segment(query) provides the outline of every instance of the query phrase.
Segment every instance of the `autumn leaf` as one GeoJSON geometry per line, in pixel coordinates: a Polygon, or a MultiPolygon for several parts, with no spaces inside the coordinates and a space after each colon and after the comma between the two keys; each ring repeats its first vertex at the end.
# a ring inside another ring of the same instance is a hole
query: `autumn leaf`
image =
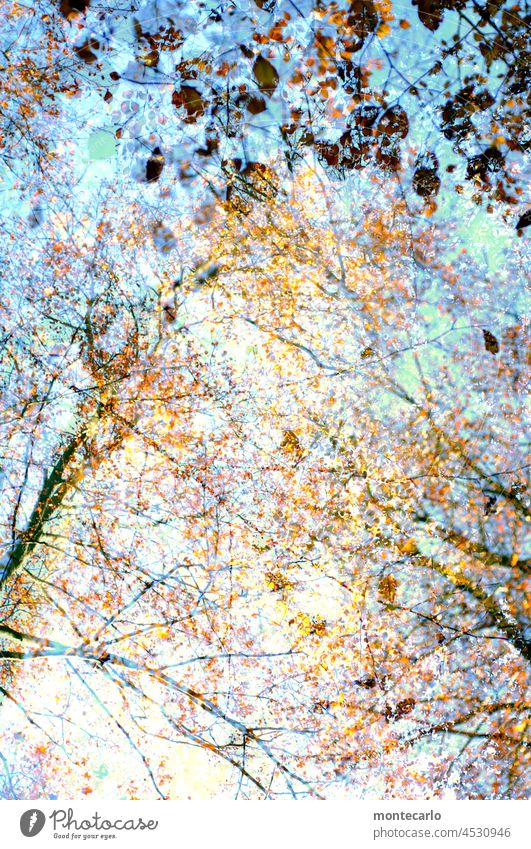
{"type": "Polygon", "coordinates": [[[409,131],[409,122],[407,114],[403,108],[397,105],[387,109],[379,120],[377,126],[377,132],[390,138],[394,137],[398,139],[402,139],[406,137],[409,131]]]}
{"type": "Polygon", "coordinates": [[[516,229],[520,230],[525,228],[531,225],[531,208],[521,215],[516,225],[516,229]]]}
{"type": "Polygon", "coordinates": [[[379,16],[376,10],[373,0],[352,0],[348,11],[347,24],[358,38],[357,42],[353,43],[351,49],[354,51],[360,50],[367,36],[376,31],[379,23],[379,16]]]}
{"type": "Polygon", "coordinates": [[[435,171],[424,168],[417,168],[413,177],[413,187],[415,191],[420,197],[427,198],[437,194],[441,184],[441,180],[435,171]]]}
{"type": "Polygon", "coordinates": [[[353,682],[355,686],[356,685],[368,690],[373,689],[376,685],[376,679],[373,677],[369,677],[364,679],[357,679],[353,682]]]}
{"type": "Polygon", "coordinates": [[[253,68],[253,74],[261,90],[268,95],[271,96],[278,84],[279,80],[279,76],[274,66],[260,54],[255,61],[253,68]]]}
{"type": "Polygon", "coordinates": [[[296,434],[291,430],[285,430],[280,446],[281,450],[288,454],[295,455],[299,459],[303,456],[303,450],[296,434]]]}
{"type": "Polygon", "coordinates": [[[418,549],[416,541],[414,538],[410,538],[405,541],[399,545],[400,551],[405,554],[414,554],[418,552],[418,549]]]}
{"type": "Polygon", "coordinates": [[[402,718],[412,712],[416,705],[416,701],[412,698],[400,700],[394,708],[387,704],[386,705],[384,715],[387,721],[396,721],[402,718]]]}
{"type": "Polygon", "coordinates": [[[76,16],[83,13],[88,9],[91,0],[61,0],[60,6],[60,10],[64,17],[68,18],[76,16]]]}
{"type": "Polygon", "coordinates": [[[268,571],[265,575],[266,586],[273,592],[280,592],[293,589],[293,587],[288,577],[281,572],[282,571],[278,569],[274,571],[268,571]]]}
{"type": "Polygon", "coordinates": [[[379,25],[376,31],[376,34],[378,38],[382,39],[390,35],[391,31],[391,26],[386,22],[379,25]]]}
{"type": "Polygon", "coordinates": [[[489,330],[483,329],[483,334],[485,349],[491,354],[495,355],[500,351],[498,340],[489,330]]]}
{"type": "Polygon", "coordinates": [[[477,177],[484,181],[488,179],[488,173],[499,171],[502,166],[504,161],[504,157],[501,151],[495,147],[490,147],[482,153],[472,157],[468,161],[466,175],[468,180],[477,177]]]}
{"type": "Polygon", "coordinates": [[[340,160],[340,149],[338,145],[324,142],[315,145],[316,150],[320,159],[324,160],[326,164],[333,167],[338,165],[340,160]]]}
{"type": "Polygon", "coordinates": [[[397,589],[399,585],[399,581],[391,575],[388,575],[379,580],[378,587],[379,593],[384,600],[390,603],[394,603],[395,599],[396,599],[397,589]]]}
{"type": "Polygon", "coordinates": [[[165,158],[159,147],[155,147],[146,164],[146,178],[147,182],[156,182],[160,177],[164,168],[165,158]]]}
{"type": "Polygon", "coordinates": [[[194,123],[197,119],[203,115],[206,109],[206,104],[198,90],[192,86],[188,85],[182,85],[179,90],[174,92],[172,96],[172,104],[178,108],[183,107],[188,115],[185,119],[186,123],[194,123]]]}
{"type": "Polygon", "coordinates": [[[441,181],[438,175],[438,160],[434,153],[429,152],[418,158],[413,176],[413,186],[414,190],[420,197],[427,198],[437,194],[441,185],[441,181]]]}
{"type": "Polygon", "coordinates": [[[247,100],[245,105],[247,110],[250,114],[255,115],[259,114],[266,110],[266,103],[264,99],[260,97],[254,96],[250,96],[247,100]]]}
{"type": "Polygon", "coordinates": [[[86,40],[83,44],[74,47],[77,56],[88,64],[92,64],[97,61],[98,57],[94,52],[100,49],[100,43],[95,39],[86,40]]]}
{"type": "Polygon", "coordinates": [[[412,0],[413,5],[418,7],[418,15],[420,20],[425,27],[432,31],[437,30],[443,20],[444,8],[444,0],[412,0]]]}

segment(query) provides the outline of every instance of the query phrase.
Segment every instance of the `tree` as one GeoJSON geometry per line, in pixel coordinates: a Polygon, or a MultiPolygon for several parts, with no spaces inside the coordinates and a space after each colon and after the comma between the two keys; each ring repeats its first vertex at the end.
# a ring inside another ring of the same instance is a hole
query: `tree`
{"type": "MultiPolygon", "coordinates": [[[[249,798],[356,795],[520,798],[525,793],[525,675],[530,653],[525,590],[529,562],[524,551],[526,461],[523,444],[521,242],[511,243],[505,295],[483,268],[479,247],[477,256],[459,253],[459,228],[416,217],[397,180],[384,189],[370,169],[346,180],[307,165],[291,176],[278,159],[243,172],[232,163],[230,198],[224,197],[225,171],[210,174],[206,193],[191,192],[188,210],[155,179],[145,187],[84,175],[72,148],[54,154],[39,188],[39,226],[4,223],[6,297],[2,303],[3,383],[3,515],[1,683],[3,736],[16,756],[2,760],[7,798],[98,793],[134,798],[187,795],[187,787],[175,782],[172,752],[189,746],[183,763],[193,774],[207,761],[211,784],[201,792],[249,798]]],[[[456,223],[467,203],[457,198],[456,223]]]]}
{"type": "Polygon", "coordinates": [[[528,147],[529,106],[525,95],[529,87],[527,36],[530,20],[527,4],[468,0],[419,1],[396,10],[387,0],[357,0],[326,3],[316,0],[265,2],[245,0],[221,6],[208,2],[187,3],[137,2],[121,8],[95,2],[62,2],[27,4],[18,1],[5,8],[6,24],[17,28],[3,55],[8,97],[15,105],[14,113],[4,111],[4,160],[12,167],[28,144],[36,157],[53,149],[64,114],[61,105],[68,99],[75,106],[66,110],[71,131],[74,111],[82,135],[83,120],[119,140],[126,166],[145,179],[147,162],[156,148],[164,155],[167,173],[188,183],[223,173],[228,191],[235,179],[246,186],[245,166],[281,152],[290,170],[311,156],[341,176],[368,166],[401,181],[405,191],[418,205],[435,203],[441,186],[471,194],[490,211],[497,204],[515,227],[522,215],[511,208],[522,201],[522,164],[528,147]],[[38,134],[28,126],[37,115],[53,117],[54,135],[49,139],[45,120],[38,134]]]}

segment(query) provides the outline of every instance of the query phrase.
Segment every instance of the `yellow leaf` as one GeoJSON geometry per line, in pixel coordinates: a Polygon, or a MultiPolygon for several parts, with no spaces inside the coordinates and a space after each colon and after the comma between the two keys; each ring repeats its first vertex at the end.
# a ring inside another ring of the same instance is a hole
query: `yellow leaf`
{"type": "Polygon", "coordinates": [[[409,554],[416,553],[418,549],[417,550],[417,545],[414,539],[410,538],[399,546],[402,553],[409,554]]]}
{"type": "Polygon", "coordinates": [[[381,596],[386,602],[394,603],[399,583],[391,574],[379,580],[378,589],[381,596]]]}
{"type": "Polygon", "coordinates": [[[391,28],[389,24],[387,23],[382,23],[378,28],[376,31],[377,38],[378,37],[382,39],[387,36],[391,33],[391,28]]]}

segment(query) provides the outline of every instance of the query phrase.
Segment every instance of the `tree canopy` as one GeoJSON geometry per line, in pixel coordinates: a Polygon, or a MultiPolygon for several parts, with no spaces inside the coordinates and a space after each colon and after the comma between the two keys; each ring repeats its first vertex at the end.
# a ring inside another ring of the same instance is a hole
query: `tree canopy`
{"type": "Polygon", "coordinates": [[[529,547],[526,270],[529,216],[525,180],[528,153],[528,9],[517,3],[436,2],[393,5],[382,0],[339,2],[130,3],[122,8],[89,0],[5,4],[0,13],[4,90],[0,113],[1,338],[0,783],[2,798],[187,798],[524,798],[529,764],[529,547]]]}

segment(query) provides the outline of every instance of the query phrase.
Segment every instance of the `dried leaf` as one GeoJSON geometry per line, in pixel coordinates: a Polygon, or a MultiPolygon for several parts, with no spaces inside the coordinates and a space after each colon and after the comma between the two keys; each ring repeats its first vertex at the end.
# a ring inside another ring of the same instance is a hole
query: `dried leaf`
{"type": "Polygon", "coordinates": [[[441,181],[437,173],[431,170],[423,168],[419,168],[415,170],[413,177],[413,187],[415,192],[421,197],[426,198],[431,197],[437,194],[441,185],[441,181]]]}
{"type": "Polygon", "coordinates": [[[383,134],[389,138],[394,137],[394,139],[402,139],[406,137],[409,131],[409,120],[407,114],[403,108],[397,105],[386,110],[378,122],[377,127],[378,134],[383,134]]]}
{"type": "Polygon", "coordinates": [[[256,96],[252,96],[247,100],[246,107],[247,111],[254,115],[258,114],[266,110],[266,103],[263,97],[256,96]]]}
{"type": "Polygon", "coordinates": [[[365,679],[357,679],[353,682],[354,685],[362,687],[366,689],[373,689],[376,685],[376,679],[373,677],[369,677],[365,679]]]}
{"type": "Polygon", "coordinates": [[[516,225],[516,229],[523,229],[531,225],[531,209],[529,209],[520,217],[516,225]]]}
{"type": "Polygon", "coordinates": [[[60,7],[60,11],[66,19],[74,17],[85,12],[89,6],[90,0],[61,0],[60,7]]]}
{"type": "Polygon", "coordinates": [[[384,715],[387,721],[397,721],[410,713],[416,705],[414,698],[410,698],[399,701],[394,709],[387,704],[386,705],[384,715]]]}
{"type": "Polygon", "coordinates": [[[331,167],[337,167],[339,163],[340,153],[339,145],[326,142],[322,142],[315,145],[315,146],[319,160],[324,162],[331,167]]]}
{"type": "Polygon", "coordinates": [[[483,336],[484,340],[485,348],[491,354],[495,355],[500,351],[498,340],[489,330],[483,329],[483,336]]]}
{"type": "Polygon", "coordinates": [[[398,580],[391,575],[387,575],[379,581],[378,588],[380,594],[384,600],[390,603],[394,603],[396,596],[399,584],[398,580]]]}
{"type": "Polygon", "coordinates": [[[503,165],[504,161],[504,157],[500,150],[494,147],[490,147],[482,153],[472,157],[468,160],[466,175],[468,180],[477,177],[484,181],[488,179],[488,173],[499,171],[503,165]]]}
{"type": "Polygon", "coordinates": [[[354,52],[360,49],[368,35],[375,32],[379,23],[379,16],[374,5],[373,0],[352,0],[349,9],[347,20],[347,24],[358,38],[358,42],[351,45],[350,50],[354,52]]]}
{"type": "Polygon", "coordinates": [[[146,178],[147,182],[156,182],[160,177],[164,167],[165,159],[159,147],[155,147],[146,164],[146,178]]]}
{"type": "Polygon", "coordinates": [[[93,51],[100,49],[100,43],[94,39],[90,39],[81,45],[73,47],[77,55],[77,56],[88,64],[91,64],[97,61],[98,57],[93,51]]]}
{"type": "Polygon", "coordinates": [[[172,96],[172,104],[178,108],[184,107],[187,114],[186,123],[194,123],[197,119],[203,115],[206,109],[206,104],[198,90],[192,86],[182,85],[179,91],[175,91],[172,96]]]}
{"type": "Polygon", "coordinates": [[[253,66],[253,74],[261,90],[269,96],[273,93],[277,86],[279,81],[279,76],[274,66],[266,59],[260,55],[257,58],[253,66]]]}
{"type": "Polygon", "coordinates": [[[284,431],[282,442],[280,445],[281,450],[289,454],[295,454],[298,456],[302,456],[302,449],[297,435],[291,430],[284,431]]]}
{"type": "Polygon", "coordinates": [[[414,191],[421,197],[427,198],[437,194],[441,185],[441,181],[438,175],[438,160],[434,153],[428,152],[419,157],[417,160],[412,183],[414,191]]]}
{"type": "Polygon", "coordinates": [[[418,15],[421,22],[425,27],[432,31],[437,30],[443,19],[444,10],[442,9],[443,3],[439,0],[412,0],[412,4],[418,6],[418,15]]]}

